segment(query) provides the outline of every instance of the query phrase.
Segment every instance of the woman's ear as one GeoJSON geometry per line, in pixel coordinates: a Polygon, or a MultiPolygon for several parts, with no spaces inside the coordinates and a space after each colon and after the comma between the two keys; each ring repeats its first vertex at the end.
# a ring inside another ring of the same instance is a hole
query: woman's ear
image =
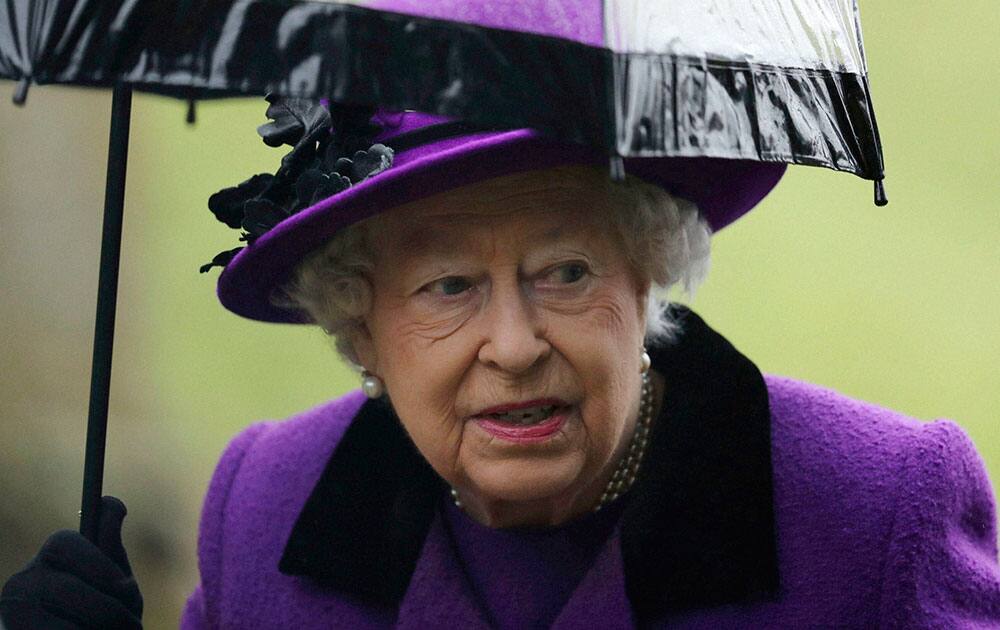
{"type": "Polygon", "coordinates": [[[363,369],[373,374],[379,375],[377,355],[374,342],[369,329],[365,323],[361,323],[350,330],[349,337],[353,350],[358,362],[363,369]]]}
{"type": "Polygon", "coordinates": [[[639,280],[636,285],[637,289],[637,311],[639,318],[639,322],[641,334],[645,337],[646,327],[648,319],[648,311],[651,306],[650,302],[651,288],[651,282],[647,280],[639,280]]]}

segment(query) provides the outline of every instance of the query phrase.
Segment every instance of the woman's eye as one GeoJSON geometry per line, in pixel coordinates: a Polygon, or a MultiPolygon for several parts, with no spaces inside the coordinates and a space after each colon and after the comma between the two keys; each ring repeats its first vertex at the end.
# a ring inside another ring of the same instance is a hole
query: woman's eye
{"type": "Polygon", "coordinates": [[[553,272],[552,277],[560,283],[571,284],[580,280],[587,274],[587,269],[584,265],[577,263],[570,263],[556,268],[553,272]]]}
{"type": "Polygon", "coordinates": [[[447,296],[453,296],[458,295],[472,288],[472,284],[468,279],[460,277],[447,277],[436,281],[428,285],[429,290],[447,296]]]}

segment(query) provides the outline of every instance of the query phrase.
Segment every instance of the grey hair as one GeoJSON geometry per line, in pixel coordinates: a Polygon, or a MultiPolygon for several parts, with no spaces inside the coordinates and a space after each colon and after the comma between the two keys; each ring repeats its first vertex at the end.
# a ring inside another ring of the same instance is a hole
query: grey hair
{"type": "MultiPolygon", "coordinates": [[[[610,217],[622,240],[628,260],[641,278],[649,283],[647,302],[645,339],[647,343],[671,341],[679,328],[666,308],[669,290],[678,286],[691,296],[705,278],[709,267],[711,229],[694,203],[673,196],[661,188],[631,176],[622,182],[612,182],[603,174],[609,192],[619,203],[619,211],[611,213],[610,217]]],[[[322,247],[307,255],[297,266],[290,279],[271,300],[277,306],[299,310],[334,339],[336,350],[355,367],[360,362],[351,342],[351,333],[361,326],[372,302],[372,289],[368,279],[376,260],[369,236],[377,216],[344,228],[322,247]]],[[[553,169],[555,177],[571,172],[572,166],[553,169]]]]}

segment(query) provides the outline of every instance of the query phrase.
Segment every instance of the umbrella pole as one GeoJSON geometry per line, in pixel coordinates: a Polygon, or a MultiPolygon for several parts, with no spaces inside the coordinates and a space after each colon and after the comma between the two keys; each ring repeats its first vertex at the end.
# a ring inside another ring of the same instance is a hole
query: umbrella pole
{"type": "Polygon", "coordinates": [[[132,92],[130,86],[120,83],[114,87],[112,106],[100,264],[87,431],[80,527],[80,533],[93,542],[97,541],[102,491],[105,448],[118,280],[132,92]]]}

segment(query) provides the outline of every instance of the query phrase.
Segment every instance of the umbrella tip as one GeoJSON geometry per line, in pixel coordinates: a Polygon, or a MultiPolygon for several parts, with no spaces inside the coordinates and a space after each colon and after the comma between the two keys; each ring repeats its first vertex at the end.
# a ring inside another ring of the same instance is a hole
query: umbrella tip
{"type": "Polygon", "coordinates": [[[196,124],[196,103],[195,99],[191,98],[188,101],[188,107],[187,111],[186,120],[187,124],[192,125],[196,124]]]}
{"type": "Polygon", "coordinates": [[[874,202],[877,207],[883,207],[889,204],[884,185],[884,179],[878,179],[874,181],[874,202]]]}
{"type": "Polygon", "coordinates": [[[26,77],[22,77],[19,81],[16,87],[12,100],[15,105],[22,106],[25,104],[30,84],[30,79],[26,77]]]}

